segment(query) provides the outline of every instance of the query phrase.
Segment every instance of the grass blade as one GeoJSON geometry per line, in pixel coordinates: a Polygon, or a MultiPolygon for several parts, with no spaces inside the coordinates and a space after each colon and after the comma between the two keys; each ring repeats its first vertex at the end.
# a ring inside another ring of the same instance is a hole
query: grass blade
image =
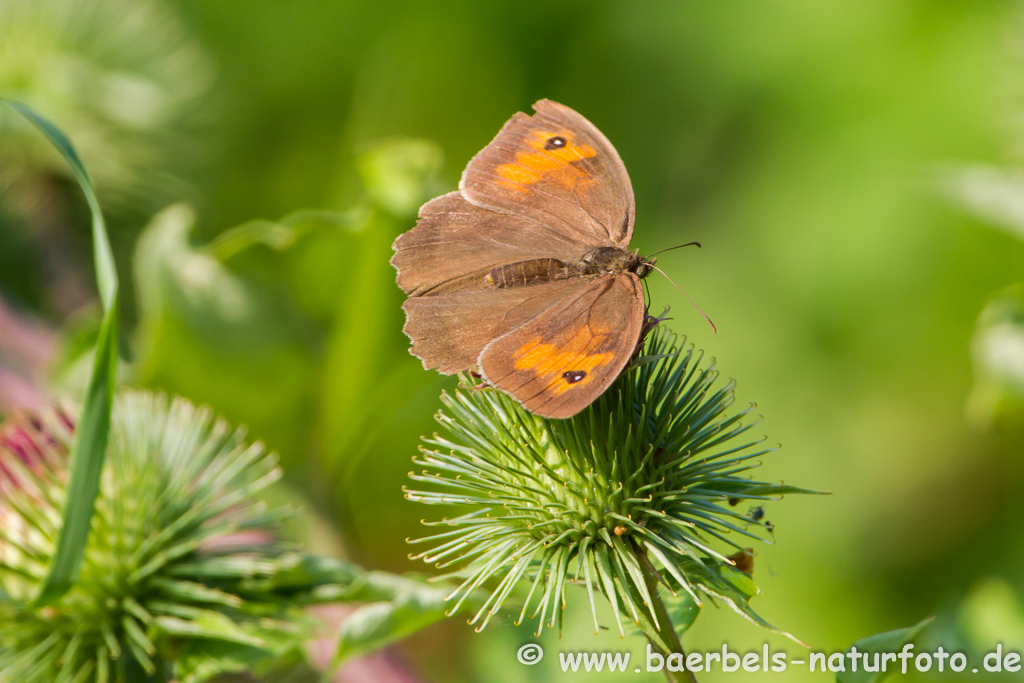
{"type": "Polygon", "coordinates": [[[99,294],[104,313],[98,336],[94,364],[81,416],[76,429],[72,449],[70,478],[62,525],[52,563],[35,603],[40,605],[52,603],[61,597],[76,580],[88,537],[106,451],[114,389],[117,354],[117,319],[119,284],[111,248],[101,210],[87,171],[68,138],[53,124],[25,105],[11,100],[0,99],[35,125],[66,159],[85,196],[91,213],[95,265],[99,294]]]}

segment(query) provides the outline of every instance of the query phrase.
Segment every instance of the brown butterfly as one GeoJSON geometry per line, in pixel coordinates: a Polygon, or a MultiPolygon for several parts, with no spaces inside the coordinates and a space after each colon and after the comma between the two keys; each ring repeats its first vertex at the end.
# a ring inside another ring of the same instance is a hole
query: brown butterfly
{"type": "Polygon", "coordinates": [[[640,283],[656,262],[628,251],[634,220],[634,197],[628,174],[614,147],[596,127],[571,108],[545,99],[534,104],[535,115],[515,114],[492,141],[469,162],[457,190],[422,205],[416,227],[396,239],[392,261],[398,272],[397,282],[409,297],[403,306],[408,318],[403,331],[412,339],[412,351],[426,366],[447,374],[463,371],[479,372],[490,384],[511,395],[527,409],[544,417],[565,418],[575,415],[602,394],[623,371],[637,347],[647,310],[640,283]]]}

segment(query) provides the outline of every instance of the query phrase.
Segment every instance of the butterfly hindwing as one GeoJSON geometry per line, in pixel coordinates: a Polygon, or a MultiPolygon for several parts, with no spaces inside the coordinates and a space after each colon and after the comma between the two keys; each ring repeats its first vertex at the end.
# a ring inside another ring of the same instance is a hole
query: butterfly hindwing
{"type": "Polygon", "coordinates": [[[579,285],[578,281],[566,280],[527,287],[495,290],[467,289],[442,293],[434,296],[410,297],[403,306],[408,319],[403,330],[412,341],[411,352],[421,359],[426,369],[435,368],[446,375],[462,371],[476,371],[479,357],[485,346],[498,337],[534,319],[571,294],[579,285]]]}
{"type": "Polygon", "coordinates": [[[643,324],[645,308],[639,277],[631,273],[621,273],[581,282],[558,302],[536,317],[487,345],[479,359],[480,370],[490,383],[513,396],[529,410],[545,417],[562,418],[574,415],[607,389],[623,370],[633,354],[643,324]]]}

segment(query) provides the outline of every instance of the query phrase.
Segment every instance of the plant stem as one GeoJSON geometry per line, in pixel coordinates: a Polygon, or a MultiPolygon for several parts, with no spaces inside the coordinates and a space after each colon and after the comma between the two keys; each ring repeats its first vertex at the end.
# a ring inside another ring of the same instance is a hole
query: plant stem
{"type": "MultiPolygon", "coordinates": [[[[634,550],[644,569],[644,580],[652,601],[650,607],[660,627],[658,633],[650,633],[640,624],[652,646],[667,659],[670,654],[677,653],[684,661],[686,657],[681,641],[659,594],[659,576],[657,570],[650,561],[645,552],[634,545],[634,550]],[[664,649],[665,643],[669,646],[669,652],[664,649]]],[[[662,669],[667,679],[673,683],[698,683],[695,675],[690,671],[670,671],[667,664],[662,669]]]]}

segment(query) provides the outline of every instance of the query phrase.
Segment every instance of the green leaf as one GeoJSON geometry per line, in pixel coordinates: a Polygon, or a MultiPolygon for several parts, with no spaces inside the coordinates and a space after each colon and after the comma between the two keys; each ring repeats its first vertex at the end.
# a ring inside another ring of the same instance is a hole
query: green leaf
{"type": "Polygon", "coordinates": [[[179,683],[200,683],[229,674],[259,673],[264,669],[279,669],[291,664],[293,669],[299,669],[302,663],[301,642],[268,642],[263,648],[224,640],[198,639],[188,641],[177,653],[174,666],[175,680],[179,683]]]}
{"type": "Polygon", "coordinates": [[[776,627],[756,613],[749,605],[749,600],[760,592],[750,577],[731,567],[714,564],[712,568],[703,562],[690,558],[680,558],[679,564],[694,586],[723,601],[739,614],[761,627],[786,637],[801,645],[805,645],[793,635],[776,627]]]}
{"type": "Polygon", "coordinates": [[[405,596],[411,594],[418,594],[424,602],[431,596],[443,600],[449,591],[443,588],[436,588],[423,580],[406,576],[380,571],[372,571],[365,574],[362,580],[354,587],[351,600],[363,602],[390,601],[400,600],[405,596]]]}
{"type": "Polygon", "coordinates": [[[348,658],[387,646],[445,618],[446,605],[443,591],[420,584],[417,588],[405,590],[392,601],[371,603],[357,609],[342,622],[337,634],[337,646],[332,666],[336,667],[348,658]]]}
{"type": "Polygon", "coordinates": [[[720,489],[725,492],[741,494],[747,496],[782,496],[790,494],[825,495],[831,495],[827,492],[819,491],[783,484],[752,482],[749,484],[739,483],[729,486],[721,486],[720,489]]]}
{"type": "Polygon", "coordinates": [[[695,621],[700,612],[701,608],[690,594],[682,590],[677,597],[667,599],[663,596],[667,613],[671,617],[671,622],[676,631],[680,635],[690,628],[695,621]]]}
{"type": "Polygon", "coordinates": [[[190,641],[179,653],[175,666],[176,679],[181,683],[198,683],[229,674],[240,674],[250,671],[259,662],[267,657],[268,653],[264,649],[222,641],[190,641]]]}
{"type": "Polygon", "coordinates": [[[749,600],[754,597],[760,592],[750,575],[742,572],[734,568],[722,565],[715,565],[714,569],[718,575],[724,579],[728,584],[747,600],[749,600]]]}
{"type": "MultiPolygon", "coordinates": [[[[247,591],[283,594],[303,594],[318,602],[329,602],[370,601],[362,594],[368,573],[356,565],[337,559],[297,553],[277,559],[280,569],[268,576],[244,581],[242,585],[247,591]]],[[[378,600],[383,598],[372,598],[378,600]]]]}
{"type": "MultiPolygon", "coordinates": [[[[873,660],[873,653],[897,653],[907,644],[913,642],[922,631],[932,622],[934,618],[930,617],[911,627],[886,632],[866,637],[855,642],[847,652],[851,652],[855,647],[859,653],[869,654],[869,660],[873,660]]],[[[896,670],[891,668],[888,672],[868,672],[860,668],[856,671],[838,672],[836,678],[837,683],[873,683],[882,680],[896,670]]]]}
{"type": "Polygon", "coordinates": [[[196,614],[194,618],[186,619],[168,616],[161,616],[156,618],[156,626],[163,633],[170,636],[190,638],[202,638],[225,641],[255,647],[261,647],[266,645],[262,639],[248,632],[224,614],[210,610],[195,610],[196,614]]]}
{"type": "Polygon", "coordinates": [[[101,476],[110,426],[110,418],[116,375],[119,283],[101,209],[88,174],[72,144],[58,128],[28,107],[18,102],[0,99],[34,124],[64,157],[70,166],[85,196],[91,213],[95,265],[99,294],[104,313],[98,337],[92,373],[72,446],[70,475],[62,525],[52,563],[36,599],[38,605],[53,603],[68,590],[77,578],[89,533],[101,476]]]}

